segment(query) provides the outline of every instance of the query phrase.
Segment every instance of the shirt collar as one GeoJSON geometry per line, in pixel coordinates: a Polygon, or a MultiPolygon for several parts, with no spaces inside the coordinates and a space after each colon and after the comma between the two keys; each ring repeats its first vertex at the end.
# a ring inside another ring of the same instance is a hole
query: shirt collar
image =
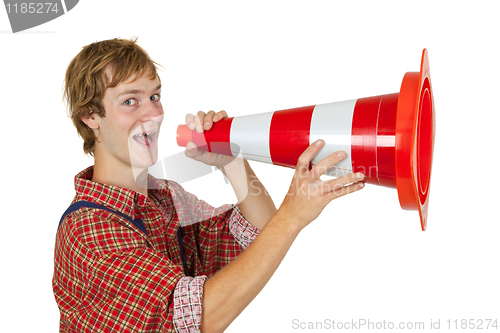
{"type": "MultiPolygon", "coordinates": [[[[135,219],[134,209],[146,206],[150,199],[141,193],[116,186],[94,182],[92,180],[94,166],[90,166],[75,176],[75,189],[77,193],[78,200],[85,200],[95,202],[111,209],[122,213],[135,219]]],[[[167,188],[167,184],[165,180],[160,180],[148,174],[148,195],[150,198],[157,197],[161,197],[166,194],[167,188]]]]}

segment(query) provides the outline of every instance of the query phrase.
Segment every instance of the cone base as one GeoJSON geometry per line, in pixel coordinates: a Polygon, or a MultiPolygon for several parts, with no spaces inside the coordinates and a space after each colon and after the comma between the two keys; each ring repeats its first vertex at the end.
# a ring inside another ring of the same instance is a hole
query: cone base
{"type": "Polygon", "coordinates": [[[400,204],[403,209],[419,211],[421,226],[422,230],[426,230],[429,198],[430,181],[435,131],[435,123],[434,106],[430,78],[427,50],[423,49],[420,72],[409,72],[405,74],[401,87],[398,105],[396,124],[396,182],[400,204]]]}

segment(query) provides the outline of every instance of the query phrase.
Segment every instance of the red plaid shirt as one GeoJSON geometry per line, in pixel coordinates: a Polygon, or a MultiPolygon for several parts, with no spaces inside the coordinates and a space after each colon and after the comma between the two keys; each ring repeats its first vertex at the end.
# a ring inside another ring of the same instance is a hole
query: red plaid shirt
{"type": "Polygon", "coordinates": [[[142,218],[148,237],[125,218],[106,210],[84,207],[66,216],[58,231],[56,238],[54,263],[53,290],[61,314],[60,332],[181,332],[198,332],[201,321],[201,302],[204,281],[232,260],[251,243],[259,231],[245,220],[236,205],[225,205],[215,208],[186,191],[178,184],[172,181],[159,180],[149,175],[148,182],[148,198],[140,193],[109,185],[92,182],[93,166],[75,176],[76,195],[73,202],[84,200],[94,202],[135,219],[142,218]],[[182,225],[183,244],[191,277],[184,274],[176,231],[182,225]]]}

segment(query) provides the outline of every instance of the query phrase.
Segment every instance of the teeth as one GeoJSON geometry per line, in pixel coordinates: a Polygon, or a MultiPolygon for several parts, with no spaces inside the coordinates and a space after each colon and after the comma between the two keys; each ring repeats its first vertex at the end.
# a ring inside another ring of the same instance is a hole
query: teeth
{"type": "Polygon", "coordinates": [[[134,135],[134,137],[138,137],[143,136],[145,135],[149,137],[153,134],[155,133],[148,134],[142,133],[141,133],[139,134],[134,135]]]}

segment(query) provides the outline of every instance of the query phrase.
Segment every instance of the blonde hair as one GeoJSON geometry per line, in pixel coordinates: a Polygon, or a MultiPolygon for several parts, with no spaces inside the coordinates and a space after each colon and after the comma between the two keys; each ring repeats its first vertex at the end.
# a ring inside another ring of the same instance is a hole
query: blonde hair
{"type": "Polygon", "coordinates": [[[96,138],[92,129],[87,126],[80,118],[89,117],[92,113],[105,118],[105,111],[102,104],[106,89],[114,87],[132,78],[138,78],[146,74],[152,79],[159,78],[157,71],[158,64],[151,59],[145,50],[136,43],[137,38],[129,40],[116,38],[93,43],[84,47],[71,62],[68,67],[65,75],[64,96],[68,109],[68,114],[81,137],[84,141],[83,148],[85,154],[93,155],[96,138]]]}

